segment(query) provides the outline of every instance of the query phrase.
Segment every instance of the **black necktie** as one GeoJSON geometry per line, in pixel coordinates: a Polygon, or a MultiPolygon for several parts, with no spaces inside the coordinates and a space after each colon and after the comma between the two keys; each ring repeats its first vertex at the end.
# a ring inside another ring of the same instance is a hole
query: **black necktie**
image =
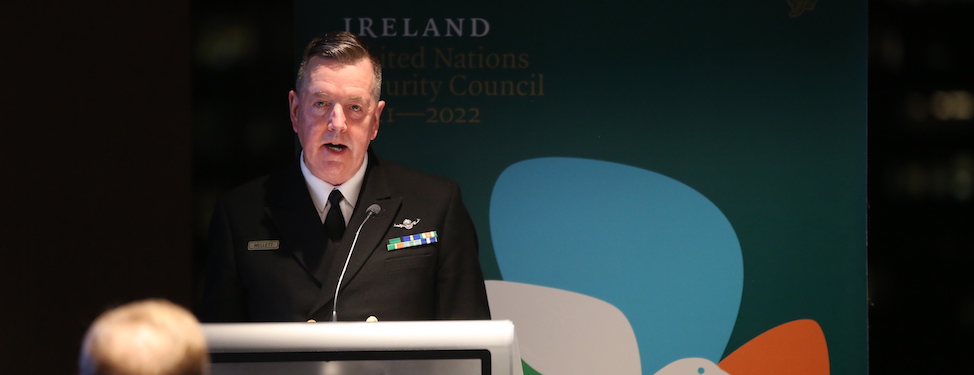
{"type": "Polygon", "coordinates": [[[325,220],[325,228],[329,238],[334,241],[340,240],[345,230],[345,221],[340,207],[340,203],[343,199],[343,194],[337,189],[333,189],[329,196],[328,200],[331,206],[325,220]]]}

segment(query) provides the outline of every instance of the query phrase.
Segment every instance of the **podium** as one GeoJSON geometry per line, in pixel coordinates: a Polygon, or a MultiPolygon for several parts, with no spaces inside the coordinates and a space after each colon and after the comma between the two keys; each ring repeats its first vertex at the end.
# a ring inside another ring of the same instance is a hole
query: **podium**
{"type": "Polygon", "coordinates": [[[400,322],[255,323],[214,323],[202,324],[211,357],[211,375],[233,374],[238,375],[266,374],[299,375],[359,375],[382,374],[411,375],[415,374],[434,375],[440,374],[461,375],[523,375],[522,366],[513,323],[509,321],[436,321],[400,322]]]}

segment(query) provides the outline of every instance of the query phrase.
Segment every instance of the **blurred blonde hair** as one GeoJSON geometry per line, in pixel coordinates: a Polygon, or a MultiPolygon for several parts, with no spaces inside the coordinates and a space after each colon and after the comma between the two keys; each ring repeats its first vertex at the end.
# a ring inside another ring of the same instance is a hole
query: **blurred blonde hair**
{"type": "Polygon", "coordinates": [[[208,373],[209,361],[205,340],[198,321],[189,311],[171,302],[160,299],[150,299],[130,303],[103,313],[94,321],[85,336],[79,360],[80,375],[203,375],[208,373]]]}

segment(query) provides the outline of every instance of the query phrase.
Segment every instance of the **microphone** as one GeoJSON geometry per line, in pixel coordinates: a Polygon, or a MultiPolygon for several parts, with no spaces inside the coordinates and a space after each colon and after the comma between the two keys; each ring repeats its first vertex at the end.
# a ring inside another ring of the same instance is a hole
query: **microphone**
{"type": "Polygon", "coordinates": [[[363,221],[356,231],[349,251],[337,284],[333,304],[333,308],[331,322],[337,322],[337,306],[339,291],[353,251],[362,228],[369,218],[381,212],[381,207],[377,204],[372,204],[366,209],[367,213],[367,217],[363,221]]]}

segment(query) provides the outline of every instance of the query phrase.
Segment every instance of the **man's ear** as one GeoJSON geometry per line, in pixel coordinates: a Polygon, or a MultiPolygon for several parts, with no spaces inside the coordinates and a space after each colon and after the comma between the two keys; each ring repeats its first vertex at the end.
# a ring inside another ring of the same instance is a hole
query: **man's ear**
{"type": "Polygon", "coordinates": [[[292,128],[296,134],[298,132],[297,125],[297,113],[299,106],[299,99],[297,94],[294,90],[290,90],[288,94],[289,108],[289,113],[290,119],[292,123],[292,128]]]}
{"type": "Polygon", "coordinates": [[[378,130],[379,128],[381,115],[383,110],[386,103],[380,100],[377,104],[376,110],[374,114],[374,125],[370,139],[370,140],[374,140],[377,136],[378,130]]]}

